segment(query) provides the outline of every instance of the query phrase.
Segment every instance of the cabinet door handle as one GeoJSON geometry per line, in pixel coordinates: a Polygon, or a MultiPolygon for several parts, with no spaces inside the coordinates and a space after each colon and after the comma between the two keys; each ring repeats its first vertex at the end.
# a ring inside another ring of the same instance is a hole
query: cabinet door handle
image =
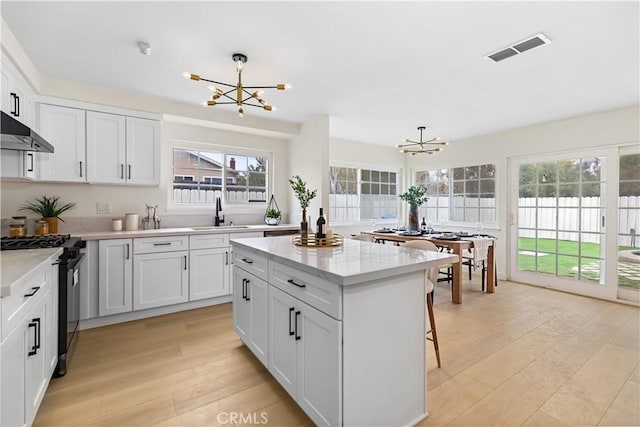
{"type": "Polygon", "coordinates": [[[298,335],[298,317],[301,313],[301,311],[296,311],[295,314],[295,340],[300,340],[302,336],[298,335]]]}
{"type": "Polygon", "coordinates": [[[32,356],[36,354],[37,354],[37,349],[35,343],[36,343],[37,325],[34,321],[33,321],[28,324],[28,328],[34,328],[34,344],[31,348],[28,353],[28,356],[32,356]]]}
{"type": "Polygon", "coordinates": [[[171,245],[171,242],[164,242],[160,243],[153,243],[153,246],[167,246],[171,245]]]}
{"type": "Polygon", "coordinates": [[[300,284],[296,283],[293,279],[289,279],[288,281],[287,279],[287,283],[289,283],[301,288],[305,288],[307,286],[304,284],[300,284]]]}
{"type": "Polygon", "coordinates": [[[83,177],[83,163],[81,160],[79,163],[80,177],[83,177]]]}
{"type": "Polygon", "coordinates": [[[34,158],[33,153],[27,153],[27,157],[28,156],[30,161],[30,165],[28,169],[26,170],[29,172],[33,172],[34,170],[34,158]]]}
{"type": "Polygon", "coordinates": [[[36,294],[40,288],[41,287],[37,286],[31,288],[31,292],[24,295],[24,297],[30,297],[36,294]]]}
{"type": "Polygon", "coordinates": [[[241,260],[248,264],[253,264],[253,261],[249,259],[245,258],[244,258],[241,260]]]}
{"type": "Polygon", "coordinates": [[[16,101],[16,105],[17,105],[15,109],[16,113],[15,116],[18,117],[20,116],[20,97],[16,95],[15,99],[16,101]]]}
{"type": "Polygon", "coordinates": [[[229,265],[229,252],[227,251],[225,251],[225,265],[229,265]]]}
{"type": "Polygon", "coordinates": [[[123,179],[124,179],[124,164],[120,164],[120,178],[123,179]]]}
{"type": "Polygon", "coordinates": [[[128,178],[130,181],[131,177],[131,173],[132,167],[130,163],[128,166],[128,178]]]}
{"type": "Polygon", "coordinates": [[[16,93],[10,93],[10,95],[13,99],[13,111],[10,112],[11,115],[16,116],[17,114],[17,105],[16,100],[17,96],[16,93]]]}
{"type": "Polygon", "coordinates": [[[188,256],[184,255],[184,270],[187,270],[187,257],[188,256]]]}
{"type": "Polygon", "coordinates": [[[37,328],[35,345],[36,350],[39,349],[40,349],[41,327],[41,319],[39,318],[34,318],[36,319],[32,319],[32,321],[36,322],[37,325],[36,330],[37,328]]]}
{"type": "Polygon", "coordinates": [[[126,258],[127,260],[130,259],[130,244],[126,244],[126,258]]]}
{"type": "Polygon", "coordinates": [[[246,279],[243,279],[242,282],[242,298],[246,300],[246,279]]]}
{"type": "Polygon", "coordinates": [[[293,336],[294,335],[294,331],[292,329],[292,316],[291,316],[294,311],[294,307],[290,307],[289,310],[289,336],[293,336]]]}
{"type": "Polygon", "coordinates": [[[251,283],[249,279],[246,279],[246,301],[250,301],[250,291],[249,293],[250,287],[250,283],[251,283]]]}

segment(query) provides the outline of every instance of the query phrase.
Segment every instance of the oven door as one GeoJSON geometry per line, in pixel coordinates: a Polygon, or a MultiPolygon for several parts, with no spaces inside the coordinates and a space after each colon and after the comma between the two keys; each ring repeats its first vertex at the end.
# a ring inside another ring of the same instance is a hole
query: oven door
{"type": "Polygon", "coordinates": [[[57,377],[65,375],[74,344],[77,340],[80,315],[80,286],[82,285],[80,281],[80,271],[84,257],[83,253],[78,252],[76,257],[60,263],[59,283],[58,344],[58,365],[53,375],[57,377]]]}
{"type": "Polygon", "coordinates": [[[66,349],[68,351],[78,329],[80,316],[80,270],[84,255],[83,253],[78,253],[78,257],[72,260],[70,260],[67,271],[67,302],[66,325],[66,349]]]}

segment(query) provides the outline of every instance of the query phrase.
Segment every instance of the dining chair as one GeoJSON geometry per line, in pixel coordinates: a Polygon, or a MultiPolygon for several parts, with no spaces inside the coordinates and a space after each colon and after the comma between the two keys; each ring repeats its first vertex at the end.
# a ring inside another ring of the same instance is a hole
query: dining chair
{"type": "MultiPolygon", "coordinates": [[[[440,267],[431,267],[428,271],[428,273],[425,278],[426,298],[426,303],[430,324],[430,329],[427,333],[426,339],[433,342],[438,366],[440,368],[441,364],[438,341],[436,327],[435,318],[433,310],[433,293],[436,282],[437,284],[440,267]],[[430,332],[431,334],[431,338],[427,337],[430,332]]],[[[406,242],[403,246],[410,248],[430,251],[439,252],[437,247],[433,242],[422,240],[414,240],[406,242]]]]}
{"type": "Polygon", "coordinates": [[[365,234],[359,234],[352,236],[353,241],[354,240],[365,241],[369,242],[373,242],[373,238],[371,235],[365,234]]]}

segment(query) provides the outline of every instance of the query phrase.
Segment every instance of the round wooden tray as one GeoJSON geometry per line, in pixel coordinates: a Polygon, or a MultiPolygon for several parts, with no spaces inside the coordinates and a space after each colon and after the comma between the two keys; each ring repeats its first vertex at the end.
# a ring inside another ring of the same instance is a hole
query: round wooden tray
{"type": "Polygon", "coordinates": [[[324,238],[317,239],[314,234],[309,234],[304,242],[301,235],[294,235],[293,240],[294,245],[298,246],[309,247],[335,247],[343,245],[343,236],[339,234],[334,233],[331,239],[324,238]]]}

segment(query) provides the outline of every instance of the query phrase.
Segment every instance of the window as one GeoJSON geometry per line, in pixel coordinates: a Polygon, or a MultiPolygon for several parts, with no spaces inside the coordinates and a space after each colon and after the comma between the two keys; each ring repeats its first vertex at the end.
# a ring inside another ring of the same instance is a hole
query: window
{"type": "Polygon", "coordinates": [[[222,197],[225,203],[266,203],[268,190],[268,156],[226,153],[219,151],[204,151],[174,148],[173,153],[173,203],[186,205],[214,204],[216,197],[222,197]]]}
{"type": "Polygon", "coordinates": [[[398,173],[394,171],[386,171],[335,166],[330,166],[330,187],[329,216],[334,221],[349,221],[394,219],[398,217],[399,207],[399,198],[397,194],[398,178],[398,173]]]}
{"type": "Polygon", "coordinates": [[[421,206],[420,215],[425,217],[432,221],[447,221],[496,223],[495,192],[495,165],[486,164],[473,166],[459,167],[448,169],[436,169],[416,172],[415,177],[416,185],[421,185],[427,188],[427,194],[429,199],[425,205],[421,206]]]}

